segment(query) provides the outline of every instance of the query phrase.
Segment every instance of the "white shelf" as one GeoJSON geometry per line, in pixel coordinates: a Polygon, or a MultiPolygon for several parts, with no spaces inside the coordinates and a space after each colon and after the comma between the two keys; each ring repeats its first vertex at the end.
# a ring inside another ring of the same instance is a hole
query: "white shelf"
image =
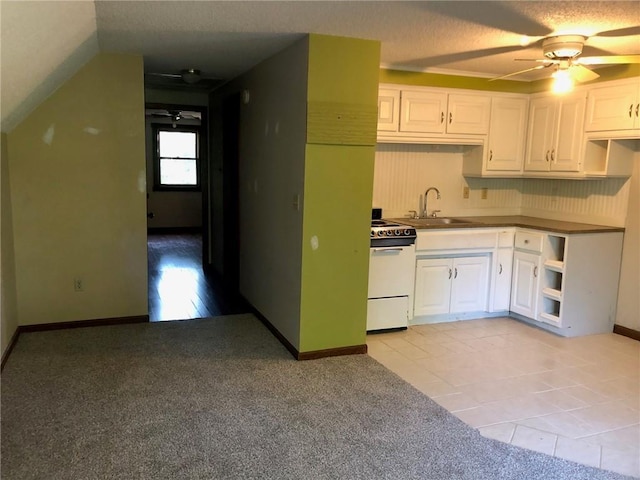
{"type": "Polygon", "coordinates": [[[542,290],[542,292],[545,297],[550,298],[557,301],[561,301],[562,299],[562,292],[558,290],[550,288],[547,287],[542,290]]]}
{"type": "Polygon", "coordinates": [[[546,313],[542,312],[544,313],[540,313],[540,319],[545,322],[548,323],[555,325],[560,325],[560,318],[557,316],[552,314],[546,313]]]}
{"type": "Polygon", "coordinates": [[[553,260],[546,260],[544,264],[545,268],[554,271],[561,273],[565,272],[564,271],[564,263],[563,261],[553,260]]]}

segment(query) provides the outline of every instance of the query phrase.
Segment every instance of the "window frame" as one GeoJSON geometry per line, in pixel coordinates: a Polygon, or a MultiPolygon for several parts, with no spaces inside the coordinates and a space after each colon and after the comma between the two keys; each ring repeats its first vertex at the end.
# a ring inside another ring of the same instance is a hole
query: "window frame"
{"type": "Polygon", "coordinates": [[[201,151],[201,126],[197,125],[176,125],[175,128],[170,124],[162,123],[152,123],[153,147],[153,178],[154,182],[153,191],[168,191],[197,192],[201,191],[201,151]],[[196,154],[195,160],[196,172],[196,185],[190,185],[185,184],[175,185],[167,185],[161,183],[161,167],[160,146],[159,135],[161,131],[173,132],[177,131],[181,132],[196,133],[196,146],[195,150],[196,154]]]}

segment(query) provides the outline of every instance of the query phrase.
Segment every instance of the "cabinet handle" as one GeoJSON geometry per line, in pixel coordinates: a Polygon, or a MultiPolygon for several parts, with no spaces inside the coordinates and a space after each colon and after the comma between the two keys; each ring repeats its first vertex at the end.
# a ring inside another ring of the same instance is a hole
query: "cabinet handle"
{"type": "Polygon", "coordinates": [[[503,267],[501,263],[499,265],[499,274],[502,274],[503,270],[503,267]]]}
{"type": "Polygon", "coordinates": [[[549,151],[546,151],[546,153],[545,157],[547,162],[549,162],[549,151]]]}
{"type": "Polygon", "coordinates": [[[457,277],[457,267],[453,270],[455,271],[454,275],[454,279],[458,278],[457,277]]]}
{"type": "Polygon", "coordinates": [[[452,114],[450,111],[449,116],[449,124],[453,123],[452,122],[452,114]]]}
{"type": "Polygon", "coordinates": [[[492,160],[493,153],[492,150],[490,150],[489,159],[489,161],[493,161],[492,160]]]}
{"type": "Polygon", "coordinates": [[[554,159],[555,154],[555,150],[553,148],[551,151],[551,161],[554,162],[555,162],[555,157],[554,159]]]}
{"type": "Polygon", "coordinates": [[[444,121],[444,116],[445,116],[444,112],[441,112],[441,123],[445,122],[444,121]]]}
{"type": "Polygon", "coordinates": [[[526,238],[524,241],[524,244],[528,244],[529,242],[528,238],[527,240],[526,238]]]}
{"type": "Polygon", "coordinates": [[[640,107],[640,103],[636,105],[635,113],[636,117],[639,117],[640,107]]]}
{"type": "Polygon", "coordinates": [[[451,279],[452,275],[452,271],[451,269],[447,270],[449,271],[449,277],[447,278],[451,279]]]}
{"type": "Polygon", "coordinates": [[[536,266],[534,266],[534,273],[533,271],[534,277],[536,277],[537,279],[538,267],[536,266]]]}
{"type": "Polygon", "coordinates": [[[628,112],[630,119],[632,116],[633,108],[633,104],[631,104],[629,110],[629,112],[628,112]]]}

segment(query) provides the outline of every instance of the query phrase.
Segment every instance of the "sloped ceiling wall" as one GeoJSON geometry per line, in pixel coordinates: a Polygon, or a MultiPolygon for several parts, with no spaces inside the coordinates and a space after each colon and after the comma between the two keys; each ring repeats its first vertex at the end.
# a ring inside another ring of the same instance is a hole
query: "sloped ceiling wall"
{"type": "Polygon", "coordinates": [[[96,20],[95,5],[93,1],[23,1],[1,0],[0,5],[0,28],[1,70],[0,75],[1,97],[1,131],[9,132],[45,99],[49,96],[99,51],[96,20]]]}

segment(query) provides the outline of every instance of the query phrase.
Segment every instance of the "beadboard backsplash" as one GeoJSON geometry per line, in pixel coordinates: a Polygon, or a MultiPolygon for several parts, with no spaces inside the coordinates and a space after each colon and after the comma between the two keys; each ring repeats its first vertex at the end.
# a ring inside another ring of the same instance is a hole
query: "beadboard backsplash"
{"type": "Polygon", "coordinates": [[[384,218],[407,217],[410,210],[420,211],[424,193],[430,187],[438,187],[442,198],[437,200],[435,192],[429,193],[428,208],[441,210],[439,216],[498,215],[525,215],[562,220],[617,226],[624,226],[628,206],[629,184],[628,179],[582,180],[508,179],[492,179],[466,178],[462,176],[463,146],[437,145],[377,144],[374,175],[373,206],[382,208],[384,218]],[[464,186],[469,187],[469,198],[463,198],[464,186]],[[486,199],[482,199],[482,191],[486,188],[486,199]]]}

